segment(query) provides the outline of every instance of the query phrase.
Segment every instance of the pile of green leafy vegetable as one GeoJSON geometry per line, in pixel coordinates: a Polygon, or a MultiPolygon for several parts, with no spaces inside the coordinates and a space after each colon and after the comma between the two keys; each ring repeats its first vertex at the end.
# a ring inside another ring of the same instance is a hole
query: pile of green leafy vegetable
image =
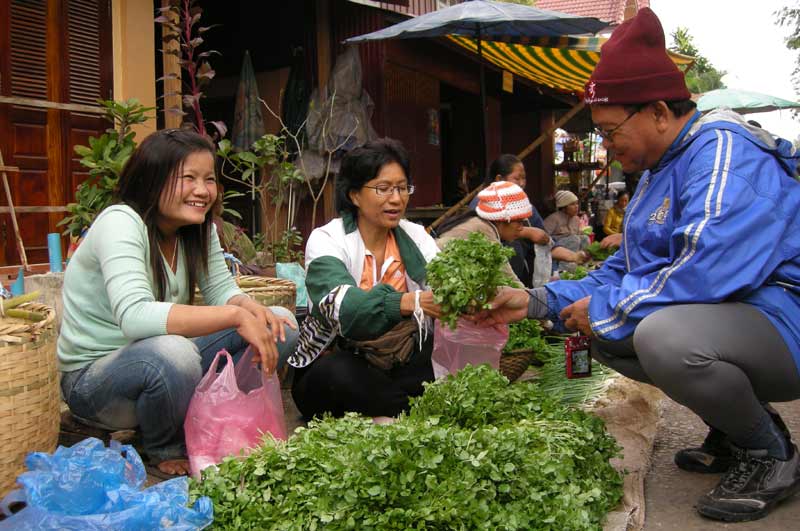
{"type": "Polygon", "coordinates": [[[435,302],[441,306],[442,314],[440,319],[448,325],[451,329],[455,329],[459,315],[488,307],[488,303],[494,296],[498,287],[516,282],[500,269],[514,253],[513,249],[508,248],[487,239],[483,234],[473,233],[465,240],[456,239],[448,242],[439,254],[428,263],[426,280],[433,292],[435,302]]]}
{"type": "Polygon", "coordinates": [[[548,346],[541,336],[542,330],[541,324],[538,320],[528,319],[509,324],[509,338],[502,352],[511,352],[517,350],[527,350],[535,352],[541,352],[548,346]]]}
{"type": "Polygon", "coordinates": [[[600,242],[593,242],[587,246],[585,250],[589,253],[594,260],[602,261],[606,259],[610,256],[614,254],[619,248],[618,246],[610,246],[606,248],[602,248],[600,242]]]}
{"type": "Polygon", "coordinates": [[[559,271],[559,278],[562,280],[579,280],[587,276],[588,270],[581,266],[577,266],[573,272],[567,271],[559,271]]]}
{"type": "Polygon", "coordinates": [[[487,366],[463,368],[457,375],[428,385],[423,396],[413,401],[410,413],[391,425],[375,425],[369,420],[352,414],[340,419],[326,418],[311,423],[284,443],[267,441],[244,459],[227,458],[216,470],[207,470],[202,483],[191,482],[192,499],[204,495],[212,497],[215,515],[214,529],[313,530],[434,530],[499,529],[510,530],[601,530],[604,515],[618,503],[622,494],[622,479],[608,462],[620,450],[599,418],[561,404],[532,384],[509,385],[507,379],[487,366]]]}

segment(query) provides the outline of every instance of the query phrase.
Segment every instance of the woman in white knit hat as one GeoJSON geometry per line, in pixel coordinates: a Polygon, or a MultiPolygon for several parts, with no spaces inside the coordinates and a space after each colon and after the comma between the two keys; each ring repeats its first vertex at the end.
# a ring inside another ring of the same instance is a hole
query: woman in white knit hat
{"type": "Polygon", "coordinates": [[[573,192],[566,190],[558,190],[555,195],[557,211],[545,218],[544,223],[545,229],[551,236],[557,244],[575,252],[582,251],[589,243],[589,239],[581,231],[578,217],[579,209],[579,199],[573,192]]]}
{"type": "MultiPolygon", "coordinates": [[[[521,187],[513,183],[505,181],[498,181],[492,183],[478,194],[478,202],[475,210],[467,213],[441,235],[436,241],[440,249],[452,239],[467,239],[472,232],[479,232],[485,235],[488,239],[499,243],[506,242],[511,242],[519,238],[523,226],[523,222],[531,216],[533,208],[527,196],[521,187]]],[[[523,286],[508,262],[503,266],[503,272],[523,286]]]]}

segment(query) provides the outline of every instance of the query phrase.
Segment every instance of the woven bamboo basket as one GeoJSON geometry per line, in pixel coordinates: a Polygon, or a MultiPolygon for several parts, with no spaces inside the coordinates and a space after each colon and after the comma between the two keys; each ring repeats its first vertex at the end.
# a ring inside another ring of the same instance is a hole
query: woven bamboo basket
{"type": "Polygon", "coordinates": [[[0,499],[15,485],[17,475],[24,470],[24,458],[30,452],[52,452],[56,447],[59,433],[60,403],[59,374],[56,363],[55,311],[49,306],[34,302],[21,304],[17,309],[33,311],[45,315],[45,320],[34,322],[0,316],[0,499]]]}
{"type": "MultiPolygon", "coordinates": [[[[249,295],[260,304],[264,306],[281,306],[286,308],[295,314],[296,306],[296,284],[290,280],[258,276],[248,276],[245,275],[236,277],[236,281],[243,292],[249,295]]],[[[201,292],[197,290],[195,296],[194,305],[203,305],[204,301],[201,292]]]]}
{"type": "Polygon", "coordinates": [[[517,349],[510,352],[505,352],[501,355],[499,365],[499,370],[511,383],[519,378],[531,364],[538,365],[542,364],[538,359],[532,350],[517,349]]]}

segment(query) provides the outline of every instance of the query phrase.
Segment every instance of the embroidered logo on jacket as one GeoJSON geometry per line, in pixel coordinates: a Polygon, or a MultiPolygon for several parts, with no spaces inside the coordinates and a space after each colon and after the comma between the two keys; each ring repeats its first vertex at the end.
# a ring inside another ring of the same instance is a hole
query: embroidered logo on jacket
{"type": "Polygon", "coordinates": [[[670,209],[670,199],[667,197],[665,197],[661,206],[651,213],[648,219],[648,223],[655,223],[663,225],[668,214],[670,209]]]}

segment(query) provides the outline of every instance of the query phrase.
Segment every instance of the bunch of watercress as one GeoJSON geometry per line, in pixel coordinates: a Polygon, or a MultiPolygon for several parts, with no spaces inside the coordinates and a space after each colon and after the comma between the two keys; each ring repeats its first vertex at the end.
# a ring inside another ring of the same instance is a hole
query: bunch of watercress
{"type": "Polygon", "coordinates": [[[585,250],[589,253],[594,260],[602,261],[606,259],[610,256],[614,254],[619,248],[618,246],[610,246],[604,249],[599,242],[593,242],[587,246],[585,250]]]}
{"type": "Polygon", "coordinates": [[[546,348],[546,344],[541,336],[542,328],[538,320],[526,319],[509,324],[509,338],[503,352],[511,352],[517,350],[527,350],[535,352],[541,352],[546,348]]]}
{"type": "Polygon", "coordinates": [[[489,302],[494,296],[499,286],[510,285],[515,282],[500,269],[514,253],[513,249],[508,248],[487,239],[483,234],[473,233],[465,240],[452,240],[445,245],[443,250],[427,264],[427,282],[433,292],[435,302],[441,306],[442,312],[440,319],[454,330],[459,315],[487,308],[489,302]]]}
{"type": "Polygon", "coordinates": [[[601,530],[604,515],[617,504],[622,494],[622,480],[608,461],[619,452],[614,440],[607,435],[601,419],[564,406],[531,384],[509,385],[506,379],[487,366],[469,367],[452,376],[427,386],[424,396],[414,401],[410,412],[389,425],[377,425],[357,415],[314,421],[284,443],[268,440],[246,458],[227,458],[217,469],[205,471],[203,483],[191,483],[192,498],[209,495],[214,503],[214,529],[313,530],[501,529],[508,530],[601,530]]]}
{"type": "Polygon", "coordinates": [[[573,272],[567,271],[563,271],[559,272],[559,278],[562,280],[579,280],[587,276],[588,270],[581,266],[577,266],[573,272]]]}

